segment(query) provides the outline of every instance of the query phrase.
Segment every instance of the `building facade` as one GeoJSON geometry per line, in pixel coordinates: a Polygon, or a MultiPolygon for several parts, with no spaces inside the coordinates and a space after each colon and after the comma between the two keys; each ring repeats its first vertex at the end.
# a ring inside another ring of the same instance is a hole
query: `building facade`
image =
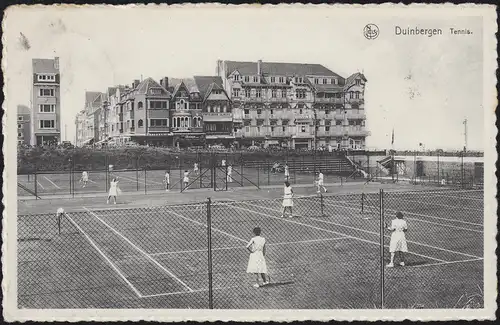
{"type": "Polygon", "coordinates": [[[239,143],[244,146],[255,145],[269,146],[274,145],[298,149],[302,148],[309,149],[325,147],[344,149],[364,148],[366,138],[369,134],[365,127],[364,100],[364,90],[366,78],[358,72],[346,79],[319,64],[271,63],[259,61],[251,62],[219,61],[217,63],[216,74],[222,78],[223,87],[230,96],[233,108],[234,135],[239,143]]]}
{"type": "Polygon", "coordinates": [[[36,145],[57,144],[61,142],[61,105],[60,80],[59,57],[52,59],[32,59],[33,76],[32,91],[31,128],[32,135],[30,137],[31,144],[36,145]]]}
{"type": "Polygon", "coordinates": [[[17,145],[31,145],[31,112],[30,108],[24,105],[18,105],[17,110],[17,145]]]}

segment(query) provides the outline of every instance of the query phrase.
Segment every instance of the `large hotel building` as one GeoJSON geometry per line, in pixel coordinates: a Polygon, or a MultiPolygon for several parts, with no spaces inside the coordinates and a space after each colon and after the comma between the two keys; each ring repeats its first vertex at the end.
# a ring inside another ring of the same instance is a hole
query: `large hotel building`
{"type": "Polygon", "coordinates": [[[76,117],[76,146],[101,142],[121,143],[132,141],[141,144],[168,146],[186,146],[212,144],[247,146],[256,145],[265,147],[274,145],[298,149],[327,147],[343,149],[363,149],[369,132],[365,129],[364,92],[366,78],[360,72],[344,78],[319,64],[308,64],[222,61],[216,63],[216,76],[198,76],[183,80],[165,77],[157,82],[151,78],[133,81],[131,85],[111,87],[105,92],[86,92],[85,107],[76,117]]]}

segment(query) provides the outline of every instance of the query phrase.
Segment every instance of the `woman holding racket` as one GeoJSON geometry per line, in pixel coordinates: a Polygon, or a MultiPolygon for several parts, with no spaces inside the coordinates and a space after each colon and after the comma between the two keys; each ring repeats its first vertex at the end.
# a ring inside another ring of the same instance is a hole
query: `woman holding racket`
{"type": "Polygon", "coordinates": [[[400,265],[403,266],[405,265],[404,260],[404,254],[408,251],[406,238],[405,234],[408,227],[406,222],[403,218],[403,214],[399,210],[396,214],[396,219],[393,219],[389,227],[386,223],[386,228],[392,232],[391,237],[389,250],[391,255],[390,262],[386,267],[394,267],[394,260],[396,252],[399,252],[400,258],[400,265]]]}
{"type": "Polygon", "coordinates": [[[114,204],[116,204],[118,193],[121,192],[119,188],[118,187],[118,182],[117,178],[113,178],[113,179],[110,183],[110,187],[107,200],[107,204],[109,204],[110,198],[113,198],[114,202],[114,204]]]}
{"type": "Polygon", "coordinates": [[[269,284],[269,278],[266,273],[268,273],[265,258],[266,249],[265,245],[266,243],[266,239],[260,236],[261,230],[258,226],[253,229],[254,236],[247,245],[246,248],[250,253],[249,260],[247,268],[247,273],[252,273],[256,275],[256,284],[254,284],[255,289],[256,288],[260,287],[259,282],[259,275],[261,276],[263,281],[263,285],[269,284]]]}
{"type": "Polygon", "coordinates": [[[282,205],[283,208],[281,217],[283,218],[288,207],[290,213],[289,217],[291,218],[293,217],[292,213],[293,201],[293,191],[288,181],[285,181],[284,186],[284,196],[283,200],[282,205]]]}

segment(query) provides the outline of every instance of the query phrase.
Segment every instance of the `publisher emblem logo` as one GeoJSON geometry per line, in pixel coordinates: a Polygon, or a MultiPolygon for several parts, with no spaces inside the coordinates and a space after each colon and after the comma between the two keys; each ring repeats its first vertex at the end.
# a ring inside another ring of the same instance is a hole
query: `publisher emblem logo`
{"type": "Polygon", "coordinates": [[[377,25],[373,24],[367,24],[364,28],[363,33],[365,37],[366,38],[370,40],[376,39],[379,35],[379,29],[377,25]]]}

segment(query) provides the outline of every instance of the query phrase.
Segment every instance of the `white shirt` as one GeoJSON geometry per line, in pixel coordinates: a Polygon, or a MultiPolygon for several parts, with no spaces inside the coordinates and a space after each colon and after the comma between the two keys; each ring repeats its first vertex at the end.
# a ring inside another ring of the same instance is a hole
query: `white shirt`
{"type": "Polygon", "coordinates": [[[194,165],[194,169],[197,170],[198,169],[198,165],[196,162],[194,165]]]}
{"type": "Polygon", "coordinates": [[[320,182],[324,180],[324,175],[321,173],[319,173],[318,176],[318,181],[320,181],[320,182]]]}
{"type": "Polygon", "coordinates": [[[82,172],[82,177],[84,177],[84,178],[88,177],[88,173],[85,171],[82,172]]]}
{"type": "Polygon", "coordinates": [[[226,160],[222,160],[221,165],[224,166],[226,165],[226,160]]]}
{"type": "Polygon", "coordinates": [[[170,177],[168,172],[167,172],[164,177],[164,180],[168,183],[169,183],[169,179],[170,177]]]}
{"type": "Polygon", "coordinates": [[[285,185],[284,190],[284,197],[285,199],[292,198],[293,194],[292,192],[292,188],[291,186],[287,187],[285,185]]]}
{"type": "Polygon", "coordinates": [[[265,238],[264,238],[260,236],[254,236],[247,245],[247,247],[251,247],[252,248],[252,252],[261,251],[263,251],[266,241],[265,238]]]}
{"type": "Polygon", "coordinates": [[[230,166],[228,166],[227,171],[228,174],[231,174],[232,172],[232,167],[230,166]]]}
{"type": "Polygon", "coordinates": [[[391,223],[390,230],[394,230],[394,232],[402,232],[407,229],[407,222],[403,219],[393,219],[391,223]]]}

